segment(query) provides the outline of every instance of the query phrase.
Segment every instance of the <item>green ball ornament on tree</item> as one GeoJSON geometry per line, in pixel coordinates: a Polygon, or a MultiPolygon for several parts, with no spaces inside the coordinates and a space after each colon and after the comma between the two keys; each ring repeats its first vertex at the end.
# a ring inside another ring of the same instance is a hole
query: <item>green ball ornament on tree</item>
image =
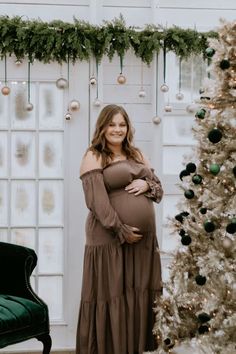
{"type": "Polygon", "coordinates": [[[199,274],[195,277],[195,280],[197,284],[198,285],[203,286],[206,282],[206,277],[199,274]]]}
{"type": "Polygon", "coordinates": [[[186,167],[186,171],[190,173],[194,173],[196,170],[196,165],[193,163],[191,162],[187,164],[186,167]]]}
{"type": "Polygon", "coordinates": [[[206,220],[204,223],[204,227],[205,231],[209,233],[214,231],[215,229],[215,224],[210,220],[206,220]]]}
{"type": "Polygon", "coordinates": [[[220,171],[220,165],[216,164],[211,164],[209,169],[210,171],[213,175],[217,175],[220,171]]]}
{"type": "Polygon", "coordinates": [[[194,198],[194,191],[190,189],[188,191],[187,189],[184,193],[184,195],[187,199],[191,199],[194,198]]]}
{"type": "Polygon", "coordinates": [[[208,134],[208,139],[213,143],[217,143],[221,140],[222,136],[222,132],[217,128],[215,128],[211,130],[208,134]]]}
{"type": "Polygon", "coordinates": [[[219,65],[222,70],[225,70],[229,68],[230,67],[230,63],[228,59],[223,59],[222,61],[221,59],[220,65],[219,65]]]}
{"type": "Polygon", "coordinates": [[[204,119],[205,118],[206,110],[202,108],[201,110],[200,108],[200,110],[196,112],[195,117],[200,119],[204,119]]]}
{"type": "Polygon", "coordinates": [[[206,48],[205,52],[207,57],[209,58],[213,57],[213,56],[215,53],[215,49],[214,49],[210,47],[209,47],[207,48],[206,48]]]}
{"type": "Polygon", "coordinates": [[[198,174],[195,174],[192,178],[192,182],[195,184],[200,184],[202,181],[202,176],[198,174]]]}

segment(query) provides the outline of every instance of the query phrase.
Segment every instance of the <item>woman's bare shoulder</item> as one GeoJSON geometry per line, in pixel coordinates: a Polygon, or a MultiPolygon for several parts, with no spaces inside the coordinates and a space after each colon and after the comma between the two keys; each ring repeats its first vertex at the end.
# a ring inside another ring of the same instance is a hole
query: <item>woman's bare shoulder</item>
{"type": "Polygon", "coordinates": [[[102,168],[101,157],[97,157],[94,152],[93,152],[89,150],[89,151],[86,152],[81,162],[80,171],[80,175],[81,175],[89,171],[102,168]]]}

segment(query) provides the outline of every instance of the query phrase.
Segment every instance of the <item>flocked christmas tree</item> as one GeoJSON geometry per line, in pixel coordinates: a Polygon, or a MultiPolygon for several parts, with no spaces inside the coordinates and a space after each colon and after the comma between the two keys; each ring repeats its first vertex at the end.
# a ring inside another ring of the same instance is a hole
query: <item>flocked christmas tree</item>
{"type": "Polygon", "coordinates": [[[200,107],[196,114],[196,121],[193,129],[197,144],[192,161],[186,161],[186,169],[180,172],[181,183],[184,199],[180,206],[180,212],[171,221],[171,226],[175,234],[179,234],[181,245],[175,253],[170,269],[170,279],[164,286],[166,292],[156,305],[156,321],[154,329],[159,345],[157,353],[174,353],[179,344],[186,344],[200,348],[199,353],[230,354],[236,353],[236,247],[235,239],[236,233],[236,21],[232,23],[223,22],[219,32],[219,39],[210,40],[206,54],[211,60],[210,69],[214,78],[214,86],[204,92],[200,101],[200,107]]]}

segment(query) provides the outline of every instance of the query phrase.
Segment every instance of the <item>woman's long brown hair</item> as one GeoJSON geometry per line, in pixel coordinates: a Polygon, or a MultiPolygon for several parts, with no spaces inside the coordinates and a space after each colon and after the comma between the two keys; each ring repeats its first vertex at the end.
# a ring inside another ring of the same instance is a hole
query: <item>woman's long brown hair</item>
{"type": "Polygon", "coordinates": [[[111,162],[114,157],[114,155],[107,145],[105,134],[106,130],[114,115],[120,113],[124,118],[126,122],[127,126],[127,133],[125,138],[122,143],[122,149],[127,158],[128,159],[132,159],[140,163],[144,163],[140,150],[133,145],[133,135],[131,123],[128,115],[124,108],[115,104],[111,104],[104,107],[100,113],[97,120],[94,134],[92,139],[91,144],[87,151],[91,151],[95,154],[97,158],[101,157],[102,161],[102,167],[104,167],[111,162]]]}

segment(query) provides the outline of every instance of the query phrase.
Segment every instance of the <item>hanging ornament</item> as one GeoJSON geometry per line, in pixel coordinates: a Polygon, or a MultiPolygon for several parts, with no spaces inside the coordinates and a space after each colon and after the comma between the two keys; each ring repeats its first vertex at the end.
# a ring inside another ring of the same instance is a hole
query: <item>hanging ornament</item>
{"type": "Polygon", "coordinates": [[[56,81],[56,85],[58,89],[64,89],[68,88],[68,81],[64,78],[60,77],[62,78],[60,78],[56,81]]]}
{"type": "Polygon", "coordinates": [[[182,92],[181,92],[182,76],[182,59],[183,58],[179,57],[179,91],[176,95],[176,99],[180,101],[181,100],[183,100],[184,96],[182,92]]]}
{"type": "Polygon", "coordinates": [[[211,164],[209,169],[210,171],[213,175],[217,175],[220,171],[220,165],[216,164],[211,164]]]}
{"type": "Polygon", "coordinates": [[[94,106],[96,107],[100,107],[102,103],[101,102],[98,98],[96,98],[93,103],[94,106]]]}
{"type": "Polygon", "coordinates": [[[142,98],[146,97],[146,93],[144,89],[141,88],[138,95],[139,95],[140,98],[142,98]]]}
{"type": "Polygon", "coordinates": [[[167,105],[166,104],[164,108],[165,112],[172,112],[172,107],[169,103],[169,101],[167,105]]]}
{"type": "Polygon", "coordinates": [[[197,106],[193,101],[192,103],[188,105],[187,104],[186,111],[191,114],[196,112],[198,108],[198,104],[197,106]]]}
{"type": "Polygon", "coordinates": [[[200,213],[204,215],[205,214],[207,213],[207,208],[202,207],[200,210],[200,213]]]}
{"type": "Polygon", "coordinates": [[[203,108],[200,109],[200,110],[196,112],[195,117],[200,119],[204,119],[205,118],[206,110],[203,108]]]}
{"type": "Polygon", "coordinates": [[[160,90],[164,93],[168,92],[169,90],[169,88],[167,84],[166,83],[166,47],[165,42],[164,40],[163,47],[163,79],[164,83],[160,86],[160,90]]]}
{"type": "Polygon", "coordinates": [[[32,103],[28,102],[26,105],[26,109],[28,112],[32,111],[34,107],[32,103]]]}
{"type": "Polygon", "coordinates": [[[92,85],[96,85],[97,81],[95,77],[96,76],[91,76],[90,79],[90,84],[92,85]]]}
{"type": "Polygon", "coordinates": [[[195,279],[196,283],[201,286],[205,284],[206,282],[206,277],[199,274],[195,277],[195,279]]]}
{"type": "Polygon", "coordinates": [[[215,229],[215,224],[210,220],[206,220],[204,223],[204,228],[207,233],[210,233],[214,231],[215,229]]]}
{"type": "Polygon", "coordinates": [[[225,250],[233,249],[232,248],[233,244],[231,239],[229,237],[225,237],[223,241],[222,240],[222,245],[225,250]]]}
{"type": "Polygon", "coordinates": [[[215,49],[210,47],[209,47],[207,48],[206,48],[205,52],[207,57],[210,58],[212,58],[215,53],[215,49]]]}
{"type": "Polygon", "coordinates": [[[15,65],[18,66],[19,66],[24,62],[20,59],[16,59],[15,61],[15,65]]]}
{"type": "Polygon", "coordinates": [[[65,115],[65,120],[69,121],[70,120],[72,119],[72,116],[70,112],[68,110],[67,113],[65,115]]]}
{"type": "Polygon", "coordinates": [[[141,59],[141,86],[140,90],[138,94],[140,98],[142,98],[146,97],[146,93],[143,87],[143,63],[141,59]]]}
{"type": "Polygon", "coordinates": [[[182,244],[186,246],[188,246],[192,241],[191,237],[187,234],[186,233],[183,237],[182,235],[181,242],[182,244]]]}
{"type": "Polygon", "coordinates": [[[198,329],[198,333],[201,334],[207,333],[209,330],[209,328],[207,324],[203,324],[205,325],[201,325],[198,329]]]}
{"type": "Polygon", "coordinates": [[[184,195],[187,199],[191,199],[194,198],[194,191],[190,189],[188,191],[187,189],[184,193],[184,195]]]}
{"type": "Polygon", "coordinates": [[[222,70],[225,70],[229,68],[230,67],[230,63],[228,59],[225,59],[221,60],[221,61],[219,65],[222,70]]]}
{"type": "Polygon", "coordinates": [[[213,143],[217,143],[221,140],[222,136],[222,134],[220,130],[216,128],[214,128],[214,129],[210,131],[208,135],[208,139],[213,143]]]}
{"type": "Polygon", "coordinates": [[[179,231],[179,235],[182,236],[186,235],[185,234],[185,230],[184,229],[180,229],[179,231]]]}
{"type": "Polygon", "coordinates": [[[30,89],[30,61],[28,61],[28,80],[27,84],[28,88],[28,101],[25,108],[28,112],[31,112],[33,109],[34,108],[32,103],[30,101],[30,92],[31,94],[30,89]]]}
{"type": "Polygon", "coordinates": [[[205,323],[211,320],[211,319],[210,315],[204,312],[201,313],[197,316],[199,321],[199,322],[204,323],[205,323]]]}
{"type": "Polygon", "coordinates": [[[126,82],[126,78],[123,74],[123,58],[120,54],[120,73],[118,77],[117,78],[117,82],[120,84],[125,84],[126,82]]]}
{"type": "Polygon", "coordinates": [[[72,112],[77,111],[80,109],[80,102],[77,100],[71,100],[69,104],[69,110],[74,111],[72,112]]]}
{"type": "Polygon", "coordinates": [[[236,218],[233,218],[229,224],[227,225],[226,230],[228,233],[233,234],[236,232],[236,218]]]}
{"type": "Polygon", "coordinates": [[[196,170],[196,165],[194,163],[190,162],[186,165],[186,171],[190,173],[194,173],[196,170]]]}
{"type": "Polygon", "coordinates": [[[7,85],[7,61],[6,54],[4,58],[5,74],[5,79],[4,77],[5,84],[2,88],[1,91],[4,96],[5,96],[9,95],[11,91],[9,87],[7,85]]]}
{"type": "Polygon", "coordinates": [[[195,184],[201,184],[202,180],[202,176],[198,174],[195,174],[192,178],[192,182],[195,184]]]}
{"type": "Polygon", "coordinates": [[[152,118],[153,123],[158,125],[159,124],[161,123],[161,118],[158,116],[156,116],[152,118]]]}

